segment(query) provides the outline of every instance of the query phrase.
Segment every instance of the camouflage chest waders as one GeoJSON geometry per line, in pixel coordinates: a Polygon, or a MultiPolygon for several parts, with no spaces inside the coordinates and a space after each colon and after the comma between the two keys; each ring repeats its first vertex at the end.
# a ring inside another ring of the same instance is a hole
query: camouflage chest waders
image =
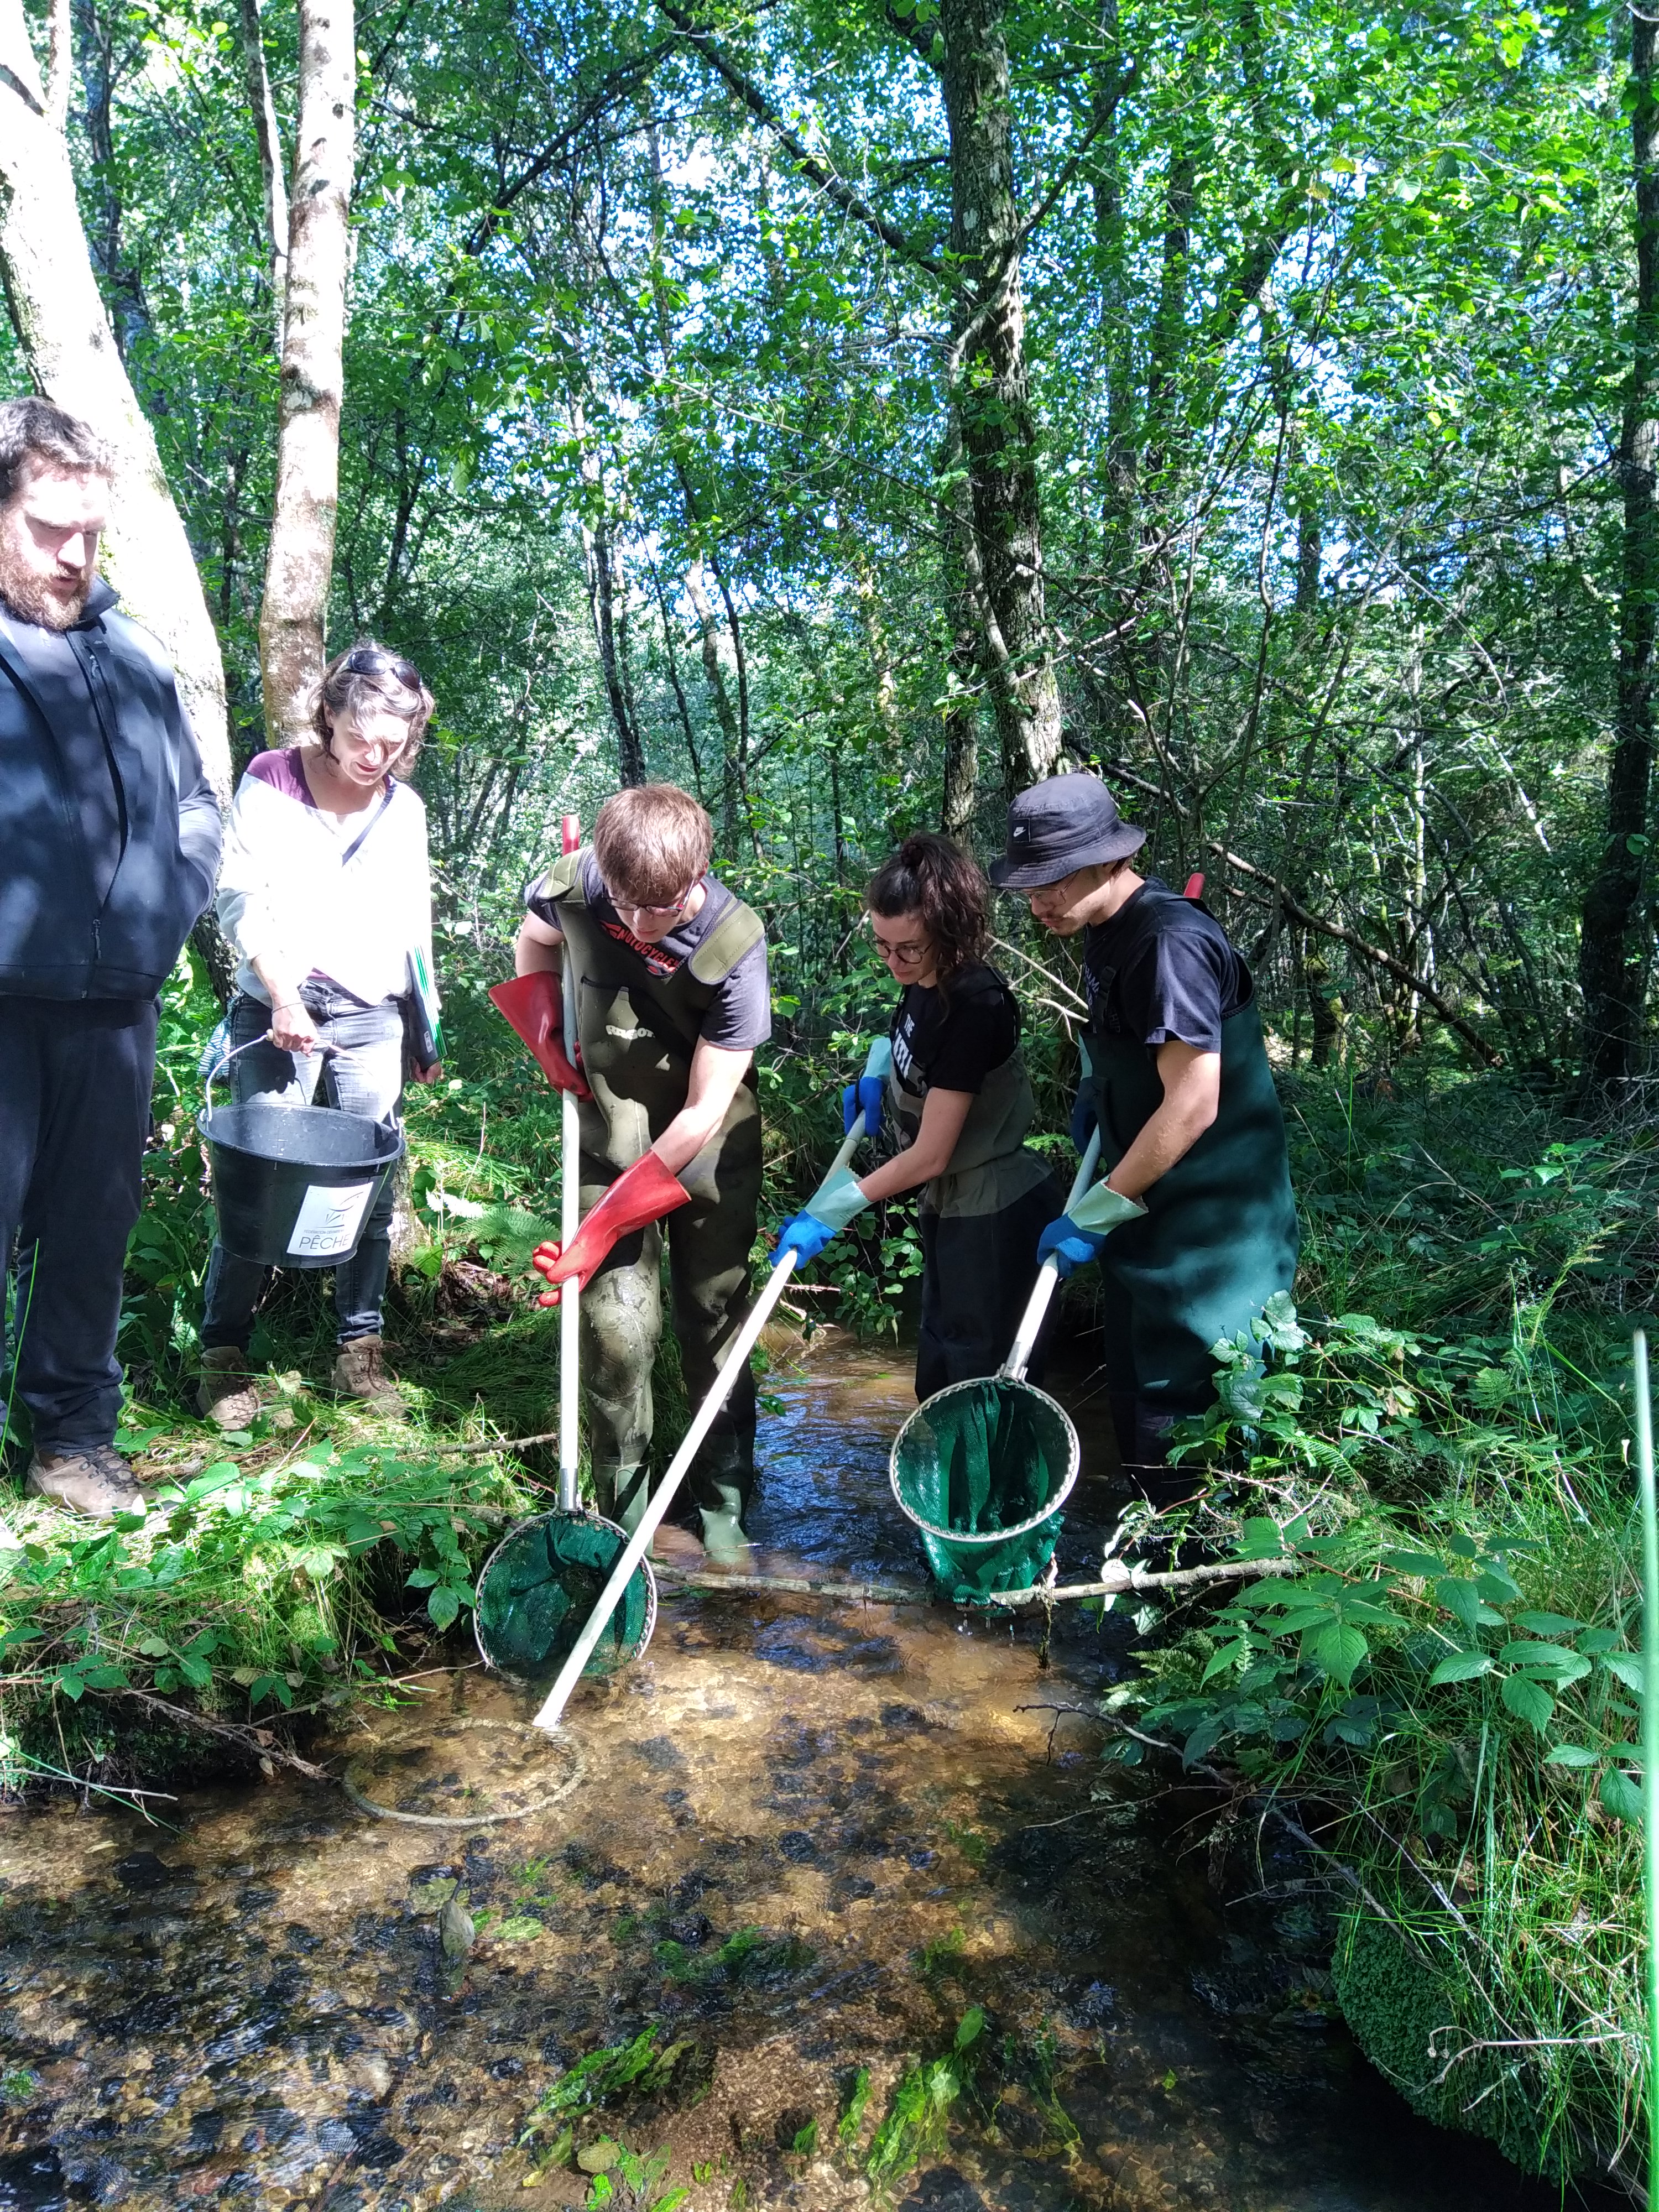
{"type": "MultiPolygon", "coordinates": [[[[752,1070],[738,1090],[719,1131],[678,1176],[692,1200],[659,1224],[624,1237],[580,1293],[580,1352],[592,1462],[601,1512],[632,1531],[645,1504],[653,1423],[652,1369],[661,1330],[660,1255],[666,1231],[672,1317],[688,1396],[694,1407],[712,1386],[722,1352],[744,1319],[762,1172],[761,1121],[752,1070]]],[[[758,916],[734,899],[690,956],[665,977],[653,976],[640,957],[607,935],[585,903],[579,853],[558,861],[546,880],[577,981],[578,1036],[592,1098],[580,1103],[581,1206],[585,1216],[618,1175],[641,1158],[684,1105],[702,1019],[721,983],[763,934],[758,916]]],[[[705,1540],[721,1551],[732,1547],[753,1483],[755,1395],[751,1379],[740,1377],[689,1474],[689,1488],[703,1516],[705,1540]]]]}
{"type": "MultiPolygon", "coordinates": [[[[994,1374],[1006,1355],[1032,1285],[1038,1236],[1064,1202],[1044,1163],[1022,1143],[1035,1113],[1034,1097],[1018,1051],[990,1073],[971,1104],[946,1170],[924,1187],[919,1205],[924,1265],[915,1379],[917,1399],[925,1400],[949,1384],[994,1374]]],[[[926,1097],[904,1090],[891,1072],[888,1078],[888,1106],[907,1147],[916,1140],[926,1097]]]]}
{"type": "MultiPolygon", "coordinates": [[[[1214,1397],[1212,1344],[1246,1326],[1275,1293],[1292,1286],[1298,1242],[1282,1112],[1273,1087],[1256,1008],[1250,1003],[1227,1018],[1221,1029],[1221,1086],[1217,1118],[1182,1159],[1143,1193],[1147,1215],[1114,1230],[1100,1257],[1106,1304],[1105,1363],[1121,1456],[1154,1497],[1172,1480],[1163,1469],[1169,1429],[1176,1417],[1203,1410],[1214,1397]]],[[[1104,1031],[1097,1021],[1088,1040],[1095,1066],[1091,1081],[1101,1131],[1101,1174],[1108,1176],[1164,1099],[1154,1048],[1133,1036],[1104,1031]]],[[[1182,1476],[1170,1494],[1182,1494],[1191,1484],[1182,1476]]]]}

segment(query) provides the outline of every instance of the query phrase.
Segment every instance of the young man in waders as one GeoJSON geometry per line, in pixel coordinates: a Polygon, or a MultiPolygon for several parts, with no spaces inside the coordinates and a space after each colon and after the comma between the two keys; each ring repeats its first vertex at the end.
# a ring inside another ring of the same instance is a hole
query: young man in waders
{"type": "MultiPolygon", "coordinates": [[[[713,825],[697,801],[672,785],[647,785],[617,792],[598,813],[592,847],[565,856],[531,886],[514,952],[518,974],[557,969],[567,949],[576,963],[583,1225],[568,1248],[537,1259],[553,1291],[573,1278],[580,1284],[580,1355],[592,1466],[600,1511],[631,1531],[645,1509],[653,1421],[652,1369],[661,1328],[659,1261],[665,1220],[673,1319],[690,1402],[700,1403],[745,1314],[762,1170],[761,1130],[752,1054],[770,1034],[769,985],[762,921],[708,872],[713,825]]],[[[756,1405],[752,1378],[742,1375],[691,1468],[689,1485],[711,1557],[738,1559],[748,1544],[741,1522],[752,1488],[756,1405]]]]}
{"type": "Polygon", "coordinates": [[[1097,1235],[1061,1216],[1043,1232],[1039,1250],[1056,1256],[1062,1274],[1098,1260],[1106,1304],[1106,1370],[1120,1455],[1129,1481],[1158,1504],[1188,1495],[1194,1481],[1166,1462],[1170,1430],[1177,1418],[1202,1411],[1214,1399],[1212,1344],[1249,1325],[1274,1294],[1291,1288],[1298,1243],[1283,1117],[1268,1066],[1249,969],[1206,908],[1128,866],[1146,833],[1121,819],[1110,793],[1091,774],[1059,775],[1018,795],[1009,810],[1006,853],[989,871],[998,888],[1026,895],[1034,919],[1058,937],[1082,936],[1089,1018],[1073,1135],[1080,1150],[1098,1122],[1102,1165],[1111,1189],[1145,1204],[1146,1215],[1097,1235]]]}

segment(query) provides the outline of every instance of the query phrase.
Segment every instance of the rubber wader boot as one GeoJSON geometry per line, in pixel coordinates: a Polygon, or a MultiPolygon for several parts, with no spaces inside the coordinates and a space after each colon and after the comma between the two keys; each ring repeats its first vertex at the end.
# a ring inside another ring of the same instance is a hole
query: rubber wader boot
{"type": "Polygon", "coordinates": [[[723,1502],[717,1506],[699,1504],[703,1545],[712,1564],[741,1566],[747,1562],[752,1545],[741,1526],[742,1492],[737,1485],[714,1481],[706,1486],[721,1495],[723,1502]]]}
{"type": "Polygon", "coordinates": [[[600,1515],[632,1536],[644,1514],[649,1494],[648,1471],[642,1464],[617,1468],[594,1468],[593,1474],[597,1505],[600,1515]]]}
{"type": "Polygon", "coordinates": [[[395,1380],[386,1367],[383,1338],[377,1334],[350,1339],[340,1346],[333,1370],[332,1385],[337,1396],[358,1402],[383,1418],[399,1420],[407,1417],[407,1408],[395,1380]]]}
{"type": "Polygon", "coordinates": [[[196,1398],[200,1415],[224,1432],[248,1430],[260,1412],[260,1401],[247,1366],[247,1353],[234,1346],[207,1348],[201,1355],[201,1370],[196,1398]]]}

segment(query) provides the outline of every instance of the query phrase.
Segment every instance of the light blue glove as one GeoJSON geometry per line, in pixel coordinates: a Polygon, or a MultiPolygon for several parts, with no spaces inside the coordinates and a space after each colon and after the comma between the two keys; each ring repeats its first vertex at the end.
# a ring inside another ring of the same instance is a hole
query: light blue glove
{"type": "Polygon", "coordinates": [[[843,1165],[835,1168],[808,1201],[807,1207],[787,1222],[781,1230],[772,1266],[776,1267],[787,1249],[797,1251],[802,1266],[818,1255],[838,1231],[870,1204],[850,1169],[843,1165]]]}
{"type": "Polygon", "coordinates": [[[1111,1231],[1127,1221],[1145,1216],[1147,1209],[1141,1202],[1114,1191],[1104,1180],[1096,1183],[1068,1212],[1047,1226],[1039,1238],[1038,1264],[1053,1255],[1058,1274],[1063,1280],[1079,1267],[1097,1260],[1111,1231]]]}
{"type": "Polygon", "coordinates": [[[832,1170],[808,1200],[805,1212],[817,1220],[828,1224],[832,1233],[844,1226],[870,1204],[850,1168],[842,1164],[832,1170]]]}
{"type": "Polygon", "coordinates": [[[775,1269],[791,1250],[798,1255],[798,1265],[803,1266],[817,1256],[838,1233],[836,1229],[815,1218],[810,1212],[802,1211],[785,1223],[779,1232],[771,1267],[775,1269]]]}
{"type": "Polygon", "coordinates": [[[892,1064],[890,1040],[882,1036],[871,1042],[863,1074],[855,1082],[845,1087],[843,1093],[843,1134],[850,1133],[859,1112],[864,1113],[866,1138],[878,1137],[883,1125],[887,1080],[892,1064]]]}

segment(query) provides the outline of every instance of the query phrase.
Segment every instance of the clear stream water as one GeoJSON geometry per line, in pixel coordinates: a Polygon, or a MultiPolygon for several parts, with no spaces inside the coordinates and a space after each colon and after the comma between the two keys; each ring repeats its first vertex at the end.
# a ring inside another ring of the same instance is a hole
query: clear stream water
{"type": "MultiPolygon", "coordinates": [[[[582,2056],[659,2027],[660,2045],[687,2045],[667,2088],[586,2122],[646,2153],[665,2148],[695,2212],[866,2205],[870,2186],[835,2136],[859,2069],[868,2069],[863,2147],[905,2071],[946,2050],[971,2006],[987,2014],[976,2104],[959,2104],[947,2143],[890,2192],[908,2211],[1539,2212],[1560,2202],[1480,2146],[1419,2123],[1357,2056],[1330,2000],[1305,1867],[1234,1851],[1212,1886],[1200,1808],[1133,1777],[1099,1803],[1099,1738],[1085,1717],[1044,1709],[1089,1702],[1121,1669],[1124,1645],[1065,1610],[1044,1669],[1038,1623],[988,1623],[939,1607],[848,1607],[811,1597],[667,1595],[649,1652],[611,1683],[581,1689],[569,1716],[584,1777],[547,1812],[497,1827],[418,1828],[365,1818],[336,1790],[294,1778],[191,1794],[151,1827],[128,1811],[48,1807],[0,1818],[0,2207],[543,2207],[583,2203],[589,2177],[568,2166],[532,2177],[518,2138],[538,2095],[582,2056]],[[445,1962],[436,1907],[458,1881],[481,1928],[469,1956],[445,1962]]],[[[762,1427],[765,1479],[753,1533],[770,1550],[860,1576],[918,1577],[921,1559],[885,1484],[887,1444],[914,1401],[899,1355],[818,1348],[762,1427]]],[[[444,1802],[471,1785],[489,1800],[531,1703],[474,1667],[436,1678],[417,1711],[364,1713],[320,1754],[444,1802]]],[[[1061,1563],[1085,1566],[1113,1505],[1099,1474],[1087,1472],[1070,1515],[1061,1563]]]]}

